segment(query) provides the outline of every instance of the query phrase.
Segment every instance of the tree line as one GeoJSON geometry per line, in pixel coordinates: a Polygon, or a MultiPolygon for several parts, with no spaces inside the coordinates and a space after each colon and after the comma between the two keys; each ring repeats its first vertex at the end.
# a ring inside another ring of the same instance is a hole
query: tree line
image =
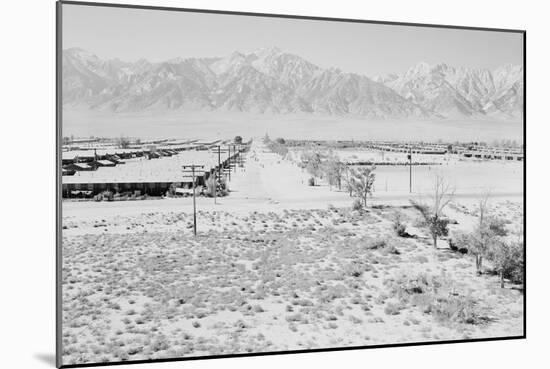
{"type": "MultiPolygon", "coordinates": [[[[504,279],[507,278],[516,283],[523,283],[524,273],[524,251],[523,226],[514,231],[510,231],[507,226],[507,221],[494,213],[489,204],[490,193],[484,193],[478,201],[476,212],[476,223],[472,231],[456,231],[449,237],[449,245],[452,250],[459,251],[472,255],[475,259],[475,272],[478,276],[483,274],[483,260],[491,261],[493,271],[498,272],[501,288],[504,288],[504,279]]],[[[450,219],[444,215],[445,208],[451,203],[455,190],[441,177],[437,176],[432,190],[428,199],[423,201],[419,200],[411,200],[412,206],[421,214],[422,220],[421,225],[427,229],[432,239],[434,248],[437,248],[438,239],[449,235],[449,227],[450,219]]],[[[394,229],[399,229],[397,218],[394,222],[394,229]]]]}
{"type": "Polygon", "coordinates": [[[367,206],[367,198],[372,195],[374,190],[375,172],[375,166],[350,167],[331,151],[327,154],[314,150],[303,152],[300,159],[299,166],[306,170],[311,176],[308,181],[308,185],[313,186],[317,184],[318,179],[326,179],[330,187],[334,187],[340,190],[345,189],[350,197],[355,197],[356,201],[353,206],[356,209],[367,206]]]}
{"type": "MultiPolygon", "coordinates": [[[[475,272],[480,276],[483,272],[483,260],[489,260],[499,276],[501,287],[504,287],[504,279],[507,278],[514,282],[523,283],[524,257],[523,228],[514,232],[508,230],[505,220],[495,215],[489,205],[489,196],[487,192],[478,201],[476,215],[477,221],[473,230],[469,232],[456,231],[449,238],[449,247],[455,251],[462,250],[475,257],[475,272]]],[[[316,186],[320,180],[326,180],[329,186],[342,190],[346,190],[349,196],[355,198],[352,208],[358,210],[365,208],[367,204],[367,199],[374,191],[375,174],[376,166],[350,167],[331,151],[323,152],[314,149],[302,152],[297,164],[309,174],[308,185],[316,186]]],[[[434,248],[438,248],[438,240],[449,235],[449,225],[451,221],[445,214],[445,210],[453,201],[455,189],[442,177],[436,176],[431,190],[426,198],[418,200],[410,200],[412,207],[417,210],[421,217],[420,225],[428,231],[434,248]]],[[[288,154],[288,150],[283,139],[272,140],[266,135],[264,141],[270,149],[284,157],[288,154]]],[[[405,226],[401,222],[401,216],[394,223],[394,228],[399,236],[410,236],[405,230],[405,226]]]]}

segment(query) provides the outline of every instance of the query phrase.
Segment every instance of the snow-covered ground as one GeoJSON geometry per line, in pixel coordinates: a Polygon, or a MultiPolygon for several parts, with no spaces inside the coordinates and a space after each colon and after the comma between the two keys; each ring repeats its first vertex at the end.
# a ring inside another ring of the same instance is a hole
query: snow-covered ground
{"type": "MultiPolygon", "coordinates": [[[[95,202],[63,202],[63,360],[64,364],[271,351],[522,335],[523,331],[523,294],[511,288],[500,289],[497,276],[475,276],[473,258],[450,251],[445,241],[434,250],[425,231],[416,227],[418,215],[408,207],[408,168],[377,169],[376,193],[368,205],[389,205],[364,212],[350,211],[351,199],[345,191],[339,191],[324,184],[312,187],[307,185],[308,174],[291,161],[269,152],[257,138],[242,167],[232,173],[228,198],[197,198],[198,237],[192,237],[192,200],[188,198],[135,201],[95,202]],[[461,299],[474,299],[480,320],[470,324],[444,320],[407,300],[399,300],[396,290],[406,278],[436,278],[461,299]],[[407,225],[419,238],[397,238],[393,233],[391,219],[395,211],[401,211],[407,225]],[[405,174],[406,189],[391,184],[401,181],[405,174]],[[386,191],[384,177],[389,179],[386,191]]],[[[447,214],[458,222],[451,229],[470,229],[475,221],[474,204],[485,189],[485,184],[493,184],[491,202],[497,212],[518,223],[522,218],[522,187],[517,185],[515,166],[458,162],[421,172],[415,167],[416,189],[430,183],[431,174],[439,169],[456,174],[457,195],[447,214]]]]}

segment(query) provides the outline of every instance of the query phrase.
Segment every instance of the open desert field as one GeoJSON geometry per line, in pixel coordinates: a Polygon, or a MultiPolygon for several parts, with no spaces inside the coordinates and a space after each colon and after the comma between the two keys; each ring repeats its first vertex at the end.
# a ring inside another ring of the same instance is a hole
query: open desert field
{"type": "Polygon", "coordinates": [[[164,111],[159,112],[121,113],[99,112],[67,107],[63,112],[65,134],[86,137],[91,135],[116,137],[131,131],[137,137],[152,138],[177,137],[200,138],[209,138],[230,137],[238,133],[253,136],[261,137],[267,132],[274,137],[291,137],[302,139],[334,140],[349,139],[348,132],[354,132],[354,139],[395,140],[434,140],[487,141],[505,139],[514,139],[521,140],[523,136],[523,126],[521,120],[504,121],[487,119],[477,121],[461,120],[434,120],[426,119],[414,121],[406,120],[374,120],[361,118],[300,114],[271,115],[236,112],[209,112],[177,111],[168,113],[164,111]]]}
{"type": "MultiPolygon", "coordinates": [[[[197,198],[197,237],[192,235],[192,200],[188,198],[118,202],[63,202],[63,362],[69,364],[85,363],[100,357],[102,362],[355,346],[523,335],[523,292],[509,282],[501,289],[498,276],[490,274],[476,275],[474,258],[470,255],[452,251],[444,238],[435,250],[427,231],[419,225],[419,214],[409,206],[409,199],[426,195],[420,191],[411,195],[407,188],[384,186],[384,179],[408,182],[408,169],[395,167],[377,170],[376,190],[365,210],[350,210],[352,200],[347,194],[323,183],[317,186],[306,186],[308,175],[291,160],[283,159],[255,140],[243,167],[235,170],[229,183],[230,195],[215,202],[210,198],[197,198]],[[400,213],[410,237],[397,237],[391,225],[396,211],[400,213]]],[[[494,211],[508,217],[510,230],[521,223],[523,215],[521,179],[516,180],[518,167],[459,162],[451,164],[460,188],[446,214],[452,219],[451,231],[471,229],[476,220],[476,202],[491,177],[497,173],[510,180],[498,181],[492,191],[491,203],[494,211]],[[460,183],[460,178],[468,178],[472,183],[460,183]],[[470,179],[472,171],[478,174],[477,180],[470,179]]],[[[418,183],[428,184],[435,168],[414,168],[418,183]]]]}

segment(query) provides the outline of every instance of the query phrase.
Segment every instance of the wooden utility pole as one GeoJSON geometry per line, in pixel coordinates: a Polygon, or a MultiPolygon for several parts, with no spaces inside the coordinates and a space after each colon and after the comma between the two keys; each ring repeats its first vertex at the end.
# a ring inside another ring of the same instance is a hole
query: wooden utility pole
{"type": "Polygon", "coordinates": [[[236,150],[236,146],[234,143],[233,147],[233,151],[235,158],[234,157],[235,172],[237,172],[237,163],[239,159],[239,156],[236,150]]]}
{"type": "Polygon", "coordinates": [[[220,145],[217,145],[218,164],[214,175],[215,185],[214,195],[215,203],[216,205],[217,197],[217,190],[219,181],[221,180],[220,173],[219,173],[221,169],[220,167],[221,163],[220,154],[221,154],[220,149],[220,145]]]}
{"type": "Polygon", "coordinates": [[[221,146],[219,145],[217,146],[218,150],[218,170],[222,169],[221,168],[220,165],[221,167],[221,146]]]}
{"type": "Polygon", "coordinates": [[[229,174],[228,179],[230,182],[231,178],[231,145],[228,145],[228,165],[229,169],[228,172],[229,174]]]}
{"type": "Polygon", "coordinates": [[[409,171],[410,193],[412,193],[412,147],[409,143],[409,171]]]}
{"type": "Polygon", "coordinates": [[[242,167],[242,163],[241,148],[241,144],[237,144],[237,151],[238,155],[236,163],[236,169],[238,165],[238,167],[242,167]]]}
{"type": "Polygon", "coordinates": [[[182,168],[184,172],[189,172],[189,170],[192,174],[192,178],[193,198],[193,232],[195,236],[197,235],[196,214],[196,188],[195,169],[199,168],[204,169],[204,165],[198,165],[192,164],[190,165],[183,165],[182,168]]]}

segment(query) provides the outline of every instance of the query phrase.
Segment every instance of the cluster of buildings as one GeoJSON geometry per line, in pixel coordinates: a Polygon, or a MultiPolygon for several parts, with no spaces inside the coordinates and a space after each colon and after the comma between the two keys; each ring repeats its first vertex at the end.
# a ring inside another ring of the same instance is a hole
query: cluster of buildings
{"type": "Polygon", "coordinates": [[[375,141],[366,143],[365,147],[371,149],[380,151],[393,152],[410,153],[415,154],[438,155],[443,155],[448,153],[448,147],[440,144],[418,143],[406,144],[394,142],[377,142],[375,141]]]}
{"type": "Polygon", "coordinates": [[[468,158],[484,160],[493,160],[524,161],[524,152],[522,148],[516,147],[505,147],[489,146],[477,143],[434,143],[418,142],[406,143],[394,141],[318,141],[296,140],[286,140],[286,145],[293,146],[329,146],[335,148],[364,148],[378,151],[402,153],[410,154],[437,155],[455,154],[464,158],[468,158]]]}
{"type": "Polygon", "coordinates": [[[174,148],[174,149],[150,147],[142,149],[123,149],[117,148],[105,149],[107,148],[88,150],[80,150],[66,151],[62,152],[62,175],[73,175],[79,171],[93,171],[103,167],[113,167],[117,165],[124,164],[124,160],[142,157],[149,159],[155,159],[177,155],[184,148],[174,148]]]}
{"type": "Polygon", "coordinates": [[[84,148],[74,145],[64,147],[62,153],[62,191],[63,197],[90,197],[108,190],[117,193],[130,193],[154,195],[164,195],[168,189],[174,186],[181,188],[190,188],[193,183],[192,179],[181,175],[180,164],[188,159],[204,165],[195,175],[195,184],[203,185],[212,173],[230,170],[242,153],[248,149],[249,144],[238,145],[232,142],[219,140],[209,141],[190,140],[184,141],[168,140],[129,145],[125,148],[120,148],[108,143],[94,142],[94,148],[88,146],[84,148]],[[177,156],[174,160],[163,161],[162,159],[177,156]],[[158,163],[150,160],[159,159],[158,163]],[[186,153],[185,157],[180,155],[186,153]]]}
{"type": "Polygon", "coordinates": [[[520,148],[516,148],[496,147],[476,145],[453,145],[450,149],[450,153],[459,155],[466,158],[486,160],[495,160],[518,161],[524,161],[524,151],[520,148]]]}
{"type": "Polygon", "coordinates": [[[372,142],[366,144],[366,147],[371,149],[390,152],[397,152],[430,155],[437,155],[454,154],[464,158],[484,160],[524,161],[524,154],[522,149],[518,148],[495,147],[475,144],[453,144],[431,143],[413,143],[409,144],[389,142],[372,142]]]}

